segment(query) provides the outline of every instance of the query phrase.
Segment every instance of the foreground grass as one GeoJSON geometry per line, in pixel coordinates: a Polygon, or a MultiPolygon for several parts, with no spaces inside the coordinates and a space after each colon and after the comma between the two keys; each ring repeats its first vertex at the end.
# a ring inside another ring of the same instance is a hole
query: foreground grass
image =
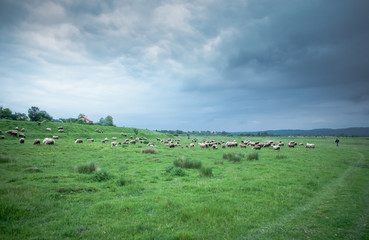
{"type": "MultiPolygon", "coordinates": [[[[54,146],[32,146],[33,138],[41,138],[57,134],[43,132],[45,126],[35,126],[31,123],[2,121],[0,127],[3,132],[16,126],[26,125],[26,143],[20,146],[18,138],[6,135],[5,141],[0,139],[0,239],[7,239],[161,239],[369,239],[369,140],[362,138],[341,139],[341,146],[337,148],[332,138],[274,138],[278,140],[316,143],[316,149],[294,148],[283,147],[279,152],[264,148],[258,153],[258,161],[223,161],[223,154],[244,154],[248,156],[256,152],[251,149],[230,148],[217,150],[196,148],[192,149],[170,148],[155,140],[170,137],[143,130],[138,134],[157,144],[158,153],[145,155],[141,150],[147,146],[141,144],[110,147],[109,143],[103,144],[99,141],[106,137],[118,137],[119,142],[127,138],[120,136],[120,131],[134,136],[132,129],[106,127],[103,134],[95,133],[96,126],[64,125],[65,135],[61,135],[54,146]],[[179,158],[201,162],[202,167],[212,169],[212,177],[203,177],[197,168],[181,168],[185,175],[176,175],[166,171],[179,158]],[[76,168],[93,162],[100,173],[80,174],[76,168]],[[74,144],[74,138],[96,138],[94,143],[74,144]]],[[[181,137],[183,146],[191,141],[181,137]]],[[[49,123],[53,130],[57,131],[57,124],[49,123]]],[[[264,142],[271,139],[255,138],[255,140],[264,142]]]]}

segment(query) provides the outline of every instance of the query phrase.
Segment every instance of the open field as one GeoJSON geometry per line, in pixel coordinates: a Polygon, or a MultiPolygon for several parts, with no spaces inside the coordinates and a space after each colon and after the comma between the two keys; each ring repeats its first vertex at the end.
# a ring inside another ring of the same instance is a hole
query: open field
{"type": "Polygon", "coordinates": [[[0,239],[294,239],[369,239],[369,138],[341,138],[340,147],[335,147],[334,138],[274,137],[259,138],[241,137],[197,137],[201,140],[248,140],[264,142],[271,140],[288,142],[293,139],[298,143],[315,143],[316,149],[310,149],[300,146],[294,148],[282,147],[280,151],[267,148],[257,151],[250,148],[200,149],[196,143],[193,149],[184,148],[192,141],[187,136],[177,137],[139,129],[137,137],[145,137],[157,146],[158,153],[142,153],[142,149],[150,148],[143,144],[110,146],[111,137],[117,137],[120,142],[127,138],[119,134],[124,132],[135,137],[133,129],[73,124],[47,123],[40,126],[33,122],[21,122],[0,120],[0,129],[5,138],[0,140],[0,239]],[[175,167],[173,162],[181,157],[200,163],[204,169],[211,169],[212,176],[205,176],[201,169],[175,167]],[[19,138],[4,132],[17,126],[27,128],[25,144],[19,144],[19,138]],[[32,145],[34,138],[42,139],[54,135],[60,136],[55,145],[32,145]],[[157,140],[170,138],[181,139],[182,147],[170,148],[157,140]],[[94,162],[99,171],[91,173],[80,173],[77,169],[94,162]],[[244,153],[239,163],[223,159],[223,154],[244,153]],[[248,160],[248,155],[258,153],[258,159],[248,160]],[[84,139],[84,144],[74,144],[76,138],[84,139]],[[65,133],[57,133],[57,126],[63,126],[65,133]],[[110,138],[108,143],[100,143],[106,137],[110,138]],[[94,138],[96,142],[86,142],[87,138],[94,138]],[[94,129],[102,129],[105,133],[97,133],[94,129]],[[45,127],[50,127],[53,131],[47,132],[45,127]]]}

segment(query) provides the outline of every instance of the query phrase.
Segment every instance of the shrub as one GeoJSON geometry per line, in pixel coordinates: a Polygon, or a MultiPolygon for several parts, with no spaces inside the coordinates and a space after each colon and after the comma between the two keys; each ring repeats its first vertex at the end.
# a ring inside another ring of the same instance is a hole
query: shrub
{"type": "Polygon", "coordinates": [[[248,155],[247,160],[258,160],[259,158],[258,153],[256,153],[248,155]]]}
{"type": "Polygon", "coordinates": [[[97,169],[97,167],[95,163],[91,162],[91,163],[83,165],[78,166],[76,170],[77,170],[78,173],[85,173],[89,174],[95,172],[97,169]]]}
{"type": "Polygon", "coordinates": [[[234,163],[235,162],[240,162],[245,155],[242,153],[231,153],[227,154],[223,154],[223,159],[228,159],[230,161],[234,163]]]}
{"type": "Polygon", "coordinates": [[[200,170],[200,176],[205,177],[211,177],[213,176],[212,169],[213,168],[207,167],[202,167],[200,170]]]}
{"type": "Polygon", "coordinates": [[[142,149],[142,151],[141,149],[142,153],[157,154],[158,152],[158,150],[156,149],[142,149]]]}
{"type": "Polygon", "coordinates": [[[106,171],[104,170],[96,172],[95,172],[92,178],[93,181],[101,182],[103,181],[107,181],[113,178],[113,176],[106,171]]]}
{"type": "Polygon", "coordinates": [[[182,168],[200,169],[202,165],[201,161],[197,161],[186,158],[180,157],[182,158],[179,158],[173,162],[174,166],[182,168]]]}

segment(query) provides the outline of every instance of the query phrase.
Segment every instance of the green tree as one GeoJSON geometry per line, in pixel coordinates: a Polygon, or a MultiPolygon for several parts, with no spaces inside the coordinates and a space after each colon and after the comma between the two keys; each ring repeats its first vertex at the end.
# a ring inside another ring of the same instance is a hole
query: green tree
{"type": "Polygon", "coordinates": [[[11,110],[8,108],[3,108],[1,105],[0,110],[0,118],[3,119],[15,120],[15,116],[13,115],[11,110]]]}
{"type": "Polygon", "coordinates": [[[113,121],[113,120],[112,116],[109,115],[105,118],[100,117],[102,118],[100,118],[99,123],[100,125],[109,126],[114,126],[113,121]]]}
{"type": "Polygon", "coordinates": [[[45,111],[40,111],[39,107],[33,106],[28,110],[28,116],[31,121],[37,121],[48,120],[52,121],[54,119],[45,111]]]}
{"type": "Polygon", "coordinates": [[[137,137],[139,130],[135,128],[134,127],[134,132],[137,137]]]}

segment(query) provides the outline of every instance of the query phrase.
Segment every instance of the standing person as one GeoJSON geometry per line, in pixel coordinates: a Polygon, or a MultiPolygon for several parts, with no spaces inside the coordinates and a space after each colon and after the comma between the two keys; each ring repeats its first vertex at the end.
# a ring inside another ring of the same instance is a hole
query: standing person
{"type": "Polygon", "coordinates": [[[338,147],[339,141],[339,139],[337,137],[335,141],[337,147],[338,147]]]}

